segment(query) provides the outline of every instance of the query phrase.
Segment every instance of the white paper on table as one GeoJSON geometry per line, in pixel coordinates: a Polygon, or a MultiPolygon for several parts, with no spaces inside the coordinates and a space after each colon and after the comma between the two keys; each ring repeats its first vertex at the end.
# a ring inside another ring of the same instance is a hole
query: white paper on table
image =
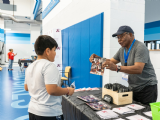
{"type": "Polygon", "coordinates": [[[85,91],[86,91],[86,88],[83,88],[80,90],[85,91]]]}
{"type": "Polygon", "coordinates": [[[136,104],[131,104],[126,106],[124,106],[135,110],[140,110],[146,107],[136,104]]]}
{"type": "Polygon", "coordinates": [[[102,118],[106,118],[104,119],[111,118],[117,118],[118,116],[118,114],[117,114],[111,110],[101,110],[103,111],[99,111],[95,113],[97,114],[102,118]]]}
{"type": "Polygon", "coordinates": [[[87,87],[89,88],[83,88],[75,89],[74,93],[75,92],[84,91],[86,91],[99,90],[98,88],[93,88],[87,87]]]}
{"type": "Polygon", "coordinates": [[[99,90],[99,88],[92,88],[92,90],[99,90]]]}
{"type": "Polygon", "coordinates": [[[150,111],[146,112],[143,112],[144,114],[150,117],[152,117],[152,112],[150,111]]]}
{"type": "Polygon", "coordinates": [[[120,118],[118,119],[113,119],[116,120],[126,120],[121,118],[120,118]]]}
{"type": "Polygon", "coordinates": [[[151,120],[147,118],[140,115],[132,115],[134,116],[126,117],[126,118],[130,120],[151,120]]]}
{"type": "Polygon", "coordinates": [[[121,114],[134,113],[134,110],[131,109],[127,107],[121,107],[117,108],[113,108],[113,111],[121,114]]]}
{"type": "Polygon", "coordinates": [[[110,119],[112,117],[108,116],[104,116],[106,117],[98,115],[101,117],[99,118],[106,119],[110,119]]]}
{"type": "Polygon", "coordinates": [[[93,89],[89,87],[85,89],[87,90],[86,91],[92,90],[93,89]]]}

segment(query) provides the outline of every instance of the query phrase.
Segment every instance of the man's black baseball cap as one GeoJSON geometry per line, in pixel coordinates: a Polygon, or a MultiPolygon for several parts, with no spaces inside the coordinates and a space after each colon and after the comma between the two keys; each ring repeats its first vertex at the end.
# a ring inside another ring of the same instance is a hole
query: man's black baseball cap
{"type": "Polygon", "coordinates": [[[133,33],[134,35],[134,32],[131,27],[127,26],[120,26],[117,32],[118,33],[113,34],[112,37],[114,37],[118,35],[123,34],[125,32],[133,33]]]}

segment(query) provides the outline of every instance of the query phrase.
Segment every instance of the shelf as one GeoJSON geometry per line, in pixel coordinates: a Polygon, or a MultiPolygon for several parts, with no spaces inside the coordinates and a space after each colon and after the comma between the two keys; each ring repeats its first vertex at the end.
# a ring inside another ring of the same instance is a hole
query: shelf
{"type": "Polygon", "coordinates": [[[154,50],[148,50],[151,51],[160,51],[160,49],[156,49],[154,50]]]}

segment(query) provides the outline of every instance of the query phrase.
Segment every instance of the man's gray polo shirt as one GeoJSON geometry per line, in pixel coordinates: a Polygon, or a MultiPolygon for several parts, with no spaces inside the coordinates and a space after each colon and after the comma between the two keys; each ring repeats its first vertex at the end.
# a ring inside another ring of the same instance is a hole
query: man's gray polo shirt
{"type": "MultiPolygon", "coordinates": [[[[149,85],[153,85],[157,84],[157,80],[155,72],[152,64],[150,60],[149,51],[145,45],[141,42],[136,40],[129,54],[128,60],[127,62],[127,66],[131,66],[134,65],[135,62],[140,62],[145,63],[145,65],[141,74],[129,74],[128,81],[129,84],[132,88],[133,86],[133,91],[136,92],[140,91],[141,90],[145,87],[149,85]]],[[[124,66],[124,61],[125,63],[124,56],[124,47],[121,47],[118,52],[117,52],[113,58],[118,61],[120,61],[122,66],[124,66]]],[[[128,49],[126,49],[126,54],[128,51],[128,49]]]]}

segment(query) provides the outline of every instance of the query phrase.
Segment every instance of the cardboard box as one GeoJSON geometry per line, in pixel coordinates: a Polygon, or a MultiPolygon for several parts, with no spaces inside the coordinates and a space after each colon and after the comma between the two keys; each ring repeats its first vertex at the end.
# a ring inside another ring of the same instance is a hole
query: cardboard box
{"type": "Polygon", "coordinates": [[[133,93],[132,92],[128,92],[118,93],[117,91],[113,91],[109,89],[103,88],[102,89],[102,98],[103,98],[105,94],[106,96],[106,94],[111,96],[113,99],[113,103],[117,105],[123,105],[132,103],[133,99],[133,93]]]}

